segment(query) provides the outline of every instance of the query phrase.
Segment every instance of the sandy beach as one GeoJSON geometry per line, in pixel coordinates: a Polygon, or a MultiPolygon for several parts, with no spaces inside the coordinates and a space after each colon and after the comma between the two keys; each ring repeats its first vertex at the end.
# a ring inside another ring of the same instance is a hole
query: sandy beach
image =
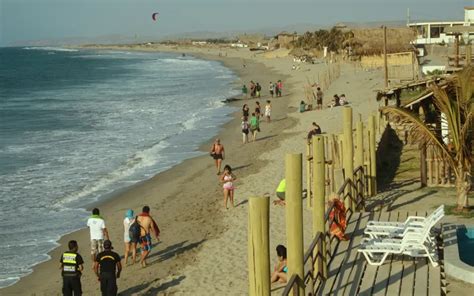
{"type": "MultiPolygon", "coordinates": [[[[164,51],[192,54],[200,58],[218,60],[236,72],[241,79],[235,83],[242,84],[253,80],[261,83],[263,96],[259,100],[263,106],[268,97],[267,82],[282,79],[284,84],[283,97],[272,99],[272,123],[261,123],[262,130],[256,143],[242,144],[240,128],[240,111],[234,115],[234,119],[222,127],[218,135],[225,147],[226,157],[224,163],[232,166],[237,177],[235,197],[237,207],[226,211],[222,205],[222,190],[215,174],[212,159],[205,155],[188,160],[104,202],[99,204],[117,252],[123,253],[122,232],[122,221],[125,210],[131,208],[138,212],[145,203],[151,207],[151,215],[155,217],[162,231],[161,242],[155,245],[150,258],[150,266],[144,269],[137,265],[125,267],[119,283],[119,295],[246,295],[248,287],[247,270],[247,233],[248,197],[270,193],[274,199],[274,192],[284,173],[284,157],[286,153],[304,153],[305,137],[313,121],[317,122],[325,133],[340,133],[342,129],[342,108],[326,108],[322,110],[298,113],[299,102],[304,99],[304,85],[328,67],[325,63],[301,64],[299,70],[292,70],[293,60],[288,56],[272,57],[243,50],[211,48],[181,48],[157,46],[152,48],[110,47],[110,49],[164,51]]],[[[357,119],[360,113],[363,119],[378,109],[374,91],[383,87],[383,76],[380,70],[365,71],[350,64],[341,63],[340,68],[341,75],[325,91],[324,105],[328,104],[333,94],[345,93],[357,119]]],[[[33,273],[23,278],[16,284],[0,291],[2,295],[60,295],[61,280],[58,264],[59,257],[64,248],[60,247],[50,253],[52,259],[35,267],[33,273]]],[[[89,254],[89,232],[85,229],[66,236],[59,241],[61,245],[73,238],[79,241],[80,252],[85,259],[85,270],[82,280],[85,295],[99,295],[99,286],[92,272],[89,254]]],[[[276,244],[286,244],[284,208],[272,206],[270,212],[270,244],[272,261],[276,244]]],[[[239,108],[246,102],[253,110],[255,99],[230,103],[239,108]]],[[[304,232],[306,246],[311,241],[310,226],[304,232]]],[[[305,223],[311,223],[309,211],[305,210],[305,223]]],[[[210,142],[202,145],[202,151],[208,151],[210,142]]],[[[276,285],[274,293],[281,293],[276,285]]]]}

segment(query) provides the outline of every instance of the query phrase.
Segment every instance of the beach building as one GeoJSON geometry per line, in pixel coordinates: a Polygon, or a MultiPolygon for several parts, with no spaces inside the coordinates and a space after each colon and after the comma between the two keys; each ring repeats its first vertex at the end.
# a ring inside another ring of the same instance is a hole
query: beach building
{"type": "Polygon", "coordinates": [[[417,37],[412,43],[416,45],[435,44],[450,43],[454,43],[456,32],[462,32],[460,35],[464,38],[470,41],[474,40],[474,6],[470,6],[468,7],[464,7],[464,20],[456,21],[436,21],[422,22],[408,23],[407,26],[414,29],[417,33],[417,37]]]}
{"type": "Polygon", "coordinates": [[[279,45],[280,48],[284,47],[288,47],[290,44],[296,40],[297,40],[298,36],[296,32],[294,33],[282,32],[275,36],[275,38],[276,40],[279,45]]]}

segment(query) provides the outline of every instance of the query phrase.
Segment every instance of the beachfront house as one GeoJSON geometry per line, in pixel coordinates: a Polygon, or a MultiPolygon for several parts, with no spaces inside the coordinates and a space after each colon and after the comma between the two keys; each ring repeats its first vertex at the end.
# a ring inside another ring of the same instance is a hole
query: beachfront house
{"type": "Polygon", "coordinates": [[[467,7],[464,7],[464,20],[456,21],[433,21],[408,23],[407,26],[415,30],[417,33],[416,39],[412,43],[416,45],[454,43],[456,37],[450,32],[454,31],[458,31],[459,27],[463,27],[460,31],[466,32],[462,36],[465,42],[474,40],[474,6],[467,7]]]}
{"type": "Polygon", "coordinates": [[[275,36],[276,41],[278,44],[280,48],[286,48],[290,47],[291,43],[297,40],[298,38],[298,36],[296,32],[294,33],[282,32],[275,36]]]}

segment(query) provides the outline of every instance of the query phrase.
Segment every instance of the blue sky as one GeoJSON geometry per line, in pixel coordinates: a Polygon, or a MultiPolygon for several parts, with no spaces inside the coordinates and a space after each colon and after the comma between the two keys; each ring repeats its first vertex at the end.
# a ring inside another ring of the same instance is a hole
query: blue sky
{"type": "Polygon", "coordinates": [[[91,37],[115,34],[130,36],[134,35],[159,37],[182,32],[205,31],[238,31],[291,25],[303,23],[311,23],[317,25],[329,25],[340,21],[353,22],[362,22],[392,20],[405,20],[407,8],[410,8],[412,18],[425,19],[463,20],[463,6],[474,5],[474,0],[325,0],[286,0],[119,0],[0,0],[0,46],[24,40],[46,39],[72,37],[91,37]],[[151,14],[156,11],[160,13],[159,20],[154,23],[151,18],[151,14]]]}

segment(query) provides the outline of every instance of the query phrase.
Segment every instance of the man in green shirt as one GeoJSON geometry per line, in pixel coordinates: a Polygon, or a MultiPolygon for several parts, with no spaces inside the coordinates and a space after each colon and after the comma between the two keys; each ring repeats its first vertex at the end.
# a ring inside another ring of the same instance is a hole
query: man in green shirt
{"type": "Polygon", "coordinates": [[[286,204],[285,200],[286,184],[286,179],[282,179],[279,184],[276,190],[276,194],[278,198],[278,200],[276,200],[272,203],[275,205],[285,206],[286,204]]]}

